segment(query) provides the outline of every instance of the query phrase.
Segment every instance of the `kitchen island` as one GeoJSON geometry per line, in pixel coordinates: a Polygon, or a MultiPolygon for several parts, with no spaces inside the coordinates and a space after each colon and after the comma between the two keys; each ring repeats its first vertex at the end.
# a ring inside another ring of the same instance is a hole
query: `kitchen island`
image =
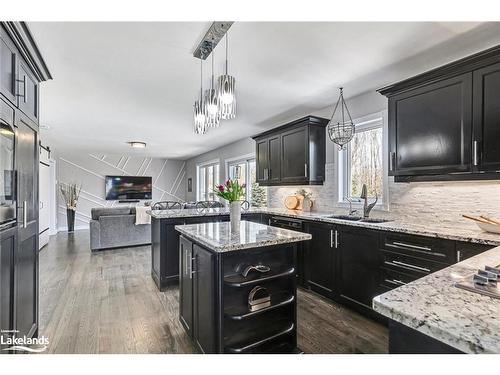
{"type": "Polygon", "coordinates": [[[204,353],[288,353],[297,351],[296,282],[297,244],[312,238],[309,234],[242,220],[239,232],[232,234],[229,222],[210,222],[174,226],[181,235],[179,243],[180,269],[180,320],[186,331],[200,351],[204,353]]]}
{"type": "Polygon", "coordinates": [[[454,285],[470,278],[479,269],[483,269],[486,265],[495,267],[500,265],[500,247],[497,247],[388,292],[374,298],[373,307],[376,311],[390,319],[389,324],[390,334],[389,353],[500,353],[500,300],[458,288],[454,285]]]}

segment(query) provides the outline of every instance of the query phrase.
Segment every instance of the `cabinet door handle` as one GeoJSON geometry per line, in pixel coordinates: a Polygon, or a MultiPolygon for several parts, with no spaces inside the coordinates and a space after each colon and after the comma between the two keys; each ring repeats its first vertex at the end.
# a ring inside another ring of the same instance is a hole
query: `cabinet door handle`
{"type": "Polygon", "coordinates": [[[24,103],[27,103],[28,99],[27,82],[27,77],[28,76],[24,75],[23,80],[23,97],[24,103]]]}
{"type": "Polygon", "coordinates": [[[27,201],[23,201],[23,228],[27,228],[27,201]]]}
{"type": "Polygon", "coordinates": [[[427,251],[431,252],[432,250],[430,247],[422,246],[415,245],[401,242],[395,241],[394,240],[393,245],[398,246],[405,247],[413,249],[427,251]]]}
{"type": "Polygon", "coordinates": [[[335,248],[338,248],[339,243],[338,238],[338,232],[339,231],[335,230],[335,248]]]}
{"type": "Polygon", "coordinates": [[[385,279],[385,282],[395,285],[402,286],[400,285],[405,285],[407,284],[399,280],[395,279],[389,280],[391,279],[385,279]]]}
{"type": "Polygon", "coordinates": [[[461,252],[462,251],[458,250],[457,249],[456,254],[457,263],[461,261],[461,252]]]}
{"type": "Polygon", "coordinates": [[[395,152],[390,152],[389,157],[389,167],[390,171],[394,171],[394,166],[395,152]]]}
{"type": "Polygon", "coordinates": [[[192,280],[193,274],[194,274],[198,272],[198,270],[196,269],[194,269],[194,265],[196,261],[196,255],[195,257],[191,257],[191,266],[190,277],[192,280]]]}
{"type": "Polygon", "coordinates": [[[306,162],[304,165],[304,175],[307,179],[308,175],[308,165],[306,162]]]}
{"type": "Polygon", "coordinates": [[[333,230],[331,230],[330,233],[330,247],[333,248],[334,246],[334,241],[333,236],[334,238],[333,230]]]}
{"type": "Polygon", "coordinates": [[[479,155],[478,151],[479,145],[477,140],[476,139],[473,143],[473,165],[476,166],[479,164],[479,155]]]}
{"type": "Polygon", "coordinates": [[[394,261],[390,262],[386,261],[384,263],[388,265],[394,266],[400,266],[407,267],[411,269],[422,271],[430,273],[431,272],[430,269],[425,268],[406,263],[399,261],[394,261]]]}

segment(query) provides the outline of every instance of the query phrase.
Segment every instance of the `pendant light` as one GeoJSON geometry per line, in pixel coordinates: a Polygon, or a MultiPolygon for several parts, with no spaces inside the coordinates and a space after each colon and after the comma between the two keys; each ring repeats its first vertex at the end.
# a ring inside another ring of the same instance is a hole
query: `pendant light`
{"type": "Polygon", "coordinates": [[[217,95],[217,91],[214,86],[214,58],[213,41],[212,44],[211,58],[212,62],[212,71],[210,87],[205,93],[205,110],[207,126],[210,127],[219,127],[221,118],[219,96],[217,95]]]}
{"type": "Polygon", "coordinates": [[[228,75],[228,34],[226,31],[225,37],[226,51],[225,70],[225,74],[219,76],[218,81],[218,86],[217,88],[219,99],[221,114],[222,119],[230,119],[235,118],[236,114],[235,82],[235,77],[228,75]]]}
{"type": "Polygon", "coordinates": [[[343,88],[339,87],[340,94],[329,123],[328,126],[328,133],[330,140],[339,146],[339,150],[345,149],[344,145],[351,141],[354,135],[355,131],[355,126],[352,120],[350,113],[344,100],[343,93],[343,88]],[[340,103],[341,117],[341,121],[337,121],[336,124],[333,119],[338,108],[340,103]],[[347,113],[348,118],[346,121],[345,114],[347,113]]]}
{"type": "Polygon", "coordinates": [[[203,96],[203,59],[200,58],[200,96],[199,100],[196,100],[194,106],[194,130],[196,134],[205,134],[207,130],[207,126],[205,108],[203,96]]]}

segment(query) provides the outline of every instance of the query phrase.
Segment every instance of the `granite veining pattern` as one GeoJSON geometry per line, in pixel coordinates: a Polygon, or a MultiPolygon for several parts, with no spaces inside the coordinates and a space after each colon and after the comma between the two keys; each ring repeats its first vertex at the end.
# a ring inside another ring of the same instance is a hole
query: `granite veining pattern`
{"type": "MultiPolygon", "coordinates": [[[[296,218],[306,220],[362,227],[373,229],[433,237],[496,246],[500,246],[500,234],[495,234],[482,231],[474,224],[467,226],[462,226],[455,223],[438,222],[419,220],[398,216],[388,213],[378,213],[373,217],[391,219],[391,221],[383,223],[373,223],[349,221],[332,218],[328,216],[345,214],[345,210],[338,210],[334,212],[318,211],[306,212],[289,210],[281,208],[253,208],[243,213],[259,213],[296,218]]],[[[168,219],[207,216],[216,216],[229,215],[229,210],[225,208],[198,210],[194,209],[178,210],[162,210],[149,212],[152,217],[159,219],[168,219]]]]}
{"type": "Polygon", "coordinates": [[[372,307],[381,314],[466,353],[500,353],[500,300],[474,293],[455,287],[454,283],[469,277],[479,268],[484,268],[485,265],[495,266],[500,265],[500,247],[495,248],[388,292],[374,298],[372,307]]]}
{"type": "Polygon", "coordinates": [[[175,229],[188,238],[197,242],[216,252],[226,252],[291,243],[309,240],[313,237],[310,234],[279,228],[242,220],[239,233],[231,233],[230,222],[214,222],[183,225],[176,225],[175,229]]]}

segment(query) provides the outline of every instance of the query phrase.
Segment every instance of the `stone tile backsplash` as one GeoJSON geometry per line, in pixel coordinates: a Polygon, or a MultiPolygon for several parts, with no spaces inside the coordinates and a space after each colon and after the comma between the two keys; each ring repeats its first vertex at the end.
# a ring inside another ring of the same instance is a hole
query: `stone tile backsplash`
{"type": "MultiPolygon", "coordinates": [[[[461,217],[462,212],[474,215],[487,214],[500,219],[500,181],[433,182],[411,183],[394,183],[393,178],[389,177],[389,200],[388,213],[374,210],[374,214],[395,216],[402,220],[415,223],[430,224],[465,227],[475,226],[475,224],[461,217]]],[[[337,203],[337,197],[338,193],[336,172],[334,163],[326,164],[326,179],[323,186],[305,186],[304,188],[313,193],[314,211],[344,212],[346,207],[337,203]]],[[[300,187],[295,186],[291,187],[268,187],[268,207],[284,207],[283,203],[286,196],[294,194],[300,187]]]]}

